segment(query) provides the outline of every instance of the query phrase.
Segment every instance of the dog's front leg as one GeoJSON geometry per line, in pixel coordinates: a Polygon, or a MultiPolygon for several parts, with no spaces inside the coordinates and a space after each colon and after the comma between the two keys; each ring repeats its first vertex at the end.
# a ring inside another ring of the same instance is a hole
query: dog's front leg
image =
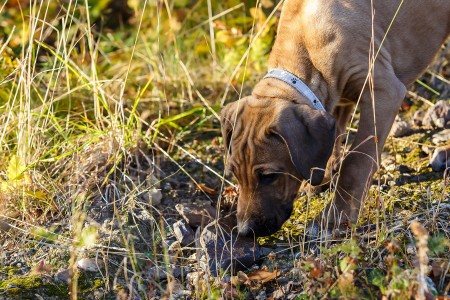
{"type": "MultiPolygon", "coordinates": [[[[344,159],[339,171],[337,184],[333,202],[322,212],[322,227],[331,228],[345,224],[349,225],[357,221],[362,202],[366,196],[371,183],[373,174],[377,171],[383,147],[406,91],[405,87],[395,75],[392,70],[384,68],[380,64],[375,67],[373,94],[367,85],[361,98],[360,107],[361,112],[358,130],[349,152],[345,154],[344,159]]],[[[363,83],[350,87],[355,90],[362,89],[363,83]]]]}

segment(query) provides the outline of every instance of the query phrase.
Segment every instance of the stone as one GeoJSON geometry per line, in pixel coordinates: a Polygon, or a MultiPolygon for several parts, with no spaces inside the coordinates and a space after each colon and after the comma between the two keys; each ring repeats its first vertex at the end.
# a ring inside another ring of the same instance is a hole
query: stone
{"type": "Polygon", "coordinates": [[[429,108],[425,114],[423,121],[423,125],[427,127],[436,128],[442,128],[450,126],[450,100],[438,100],[434,106],[429,108]]]}
{"type": "Polygon", "coordinates": [[[160,189],[152,188],[152,189],[142,192],[139,196],[140,199],[146,203],[148,203],[152,206],[157,206],[161,204],[162,198],[162,193],[160,189]]]}
{"type": "Polygon", "coordinates": [[[423,119],[425,114],[422,110],[418,110],[414,113],[413,118],[413,124],[419,127],[423,125],[423,119]]]}
{"type": "Polygon", "coordinates": [[[78,260],[76,264],[77,268],[83,271],[94,272],[99,272],[101,267],[103,266],[103,262],[97,259],[91,258],[80,258],[82,259],[78,260]]]}
{"type": "Polygon", "coordinates": [[[201,253],[200,264],[204,269],[208,270],[212,276],[218,276],[223,270],[228,271],[235,271],[247,268],[254,264],[254,262],[260,258],[260,246],[253,237],[246,237],[238,236],[236,231],[232,230],[236,227],[236,216],[233,214],[210,223],[203,229],[199,228],[196,233],[196,241],[201,253]]]}
{"type": "Polygon", "coordinates": [[[260,250],[261,257],[262,256],[267,256],[275,250],[272,248],[265,247],[261,247],[260,250]]]}
{"type": "Polygon", "coordinates": [[[390,134],[391,135],[395,137],[400,137],[406,135],[411,132],[411,127],[409,122],[400,119],[396,119],[393,124],[391,129],[390,134]]]}
{"type": "Polygon", "coordinates": [[[182,272],[180,267],[173,264],[170,264],[166,267],[165,265],[155,266],[151,267],[148,271],[148,276],[156,280],[166,280],[169,274],[176,278],[182,277],[181,276],[182,272]]]}
{"type": "Polygon", "coordinates": [[[450,129],[445,129],[433,135],[431,139],[433,144],[438,145],[442,143],[448,143],[446,142],[450,141],[450,129]]]}
{"type": "Polygon", "coordinates": [[[149,192],[149,201],[150,205],[155,206],[161,204],[162,196],[161,190],[153,188],[149,192]]]}
{"type": "Polygon", "coordinates": [[[433,153],[434,148],[433,146],[427,145],[423,145],[422,144],[421,149],[425,154],[431,154],[432,151],[433,153]]]}
{"type": "Polygon", "coordinates": [[[264,291],[259,291],[259,293],[255,296],[255,300],[266,300],[267,298],[266,292],[264,291]]]}
{"type": "Polygon", "coordinates": [[[178,221],[173,224],[173,228],[174,234],[178,241],[180,242],[181,246],[187,246],[193,243],[194,241],[194,232],[184,219],[178,221]]]}
{"type": "Polygon", "coordinates": [[[4,218],[0,218],[0,232],[2,231],[4,232],[9,231],[11,227],[10,226],[9,222],[4,218]]]}
{"type": "Polygon", "coordinates": [[[201,271],[195,271],[187,274],[186,275],[186,280],[188,284],[194,287],[197,287],[204,281],[203,276],[204,278],[204,273],[201,271]]]}
{"type": "Polygon", "coordinates": [[[450,167],[450,143],[449,145],[441,147],[436,148],[434,151],[432,156],[430,160],[430,165],[434,172],[435,171],[440,171],[445,170],[445,169],[450,167]]]}
{"type": "Polygon", "coordinates": [[[274,299],[285,299],[286,297],[286,293],[283,288],[284,287],[281,287],[277,289],[273,292],[272,297],[274,299]]]}
{"type": "Polygon", "coordinates": [[[406,251],[408,255],[411,255],[416,254],[417,251],[415,245],[411,243],[410,243],[406,245],[406,251]]]}
{"type": "Polygon", "coordinates": [[[69,269],[65,269],[65,270],[60,271],[54,275],[54,278],[56,282],[68,284],[69,282],[69,275],[70,271],[69,269]]]}
{"type": "Polygon", "coordinates": [[[187,222],[191,227],[196,227],[210,223],[215,218],[216,214],[216,209],[208,202],[202,202],[198,203],[190,203],[178,204],[174,207],[187,222]]]}

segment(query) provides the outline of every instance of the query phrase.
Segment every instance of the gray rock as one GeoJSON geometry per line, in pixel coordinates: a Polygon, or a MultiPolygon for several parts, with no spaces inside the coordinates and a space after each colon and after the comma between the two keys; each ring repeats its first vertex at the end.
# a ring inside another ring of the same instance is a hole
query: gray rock
{"type": "Polygon", "coordinates": [[[159,189],[154,188],[147,192],[148,194],[148,203],[153,206],[157,206],[161,204],[162,196],[161,190],[159,189]]]}
{"type": "Polygon", "coordinates": [[[7,231],[11,228],[9,222],[4,218],[0,218],[0,232],[2,231],[6,232],[7,231]]]}
{"type": "Polygon", "coordinates": [[[432,156],[430,160],[430,165],[434,172],[435,171],[440,171],[445,170],[445,169],[450,167],[450,143],[449,145],[441,147],[436,148],[434,151],[432,156]]]}
{"type": "Polygon", "coordinates": [[[417,126],[422,126],[423,122],[423,120],[425,113],[421,110],[419,110],[415,112],[413,116],[413,124],[417,126]]]}
{"type": "Polygon", "coordinates": [[[427,110],[423,119],[423,125],[427,127],[433,127],[442,128],[446,127],[450,125],[450,100],[438,100],[435,105],[427,110]]]}
{"type": "Polygon", "coordinates": [[[78,269],[82,271],[94,272],[98,272],[101,270],[99,269],[103,267],[103,262],[100,260],[92,258],[81,258],[81,259],[77,261],[76,265],[78,269]]]}
{"type": "Polygon", "coordinates": [[[274,299],[285,299],[286,297],[286,292],[285,292],[283,287],[281,287],[277,289],[273,292],[272,297],[274,299]]]}
{"type": "Polygon", "coordinates": [[[190,226],[189,226],[185,220],[179,220],[173,224],[173,228],[174,234],[178,241],[180,242],[181,246],[186,246],[194,242],[194,232],[190,226]]]}
{"type": "Polygon", "coordinates": [[[411,127],[409,122],[400,119],[396,119],[392,126],[390,133],[392,136],[396,137],[400,137],[406,135],[411,132],[411,127]]]}
{"type": "Polygon", "coordinates": [[[195,203],[177,204],[175,207],[180,214],[188,223],[191,227],[196,227],[210,223],[215,218],[216,214],[216,209],[208,202],[202,202],[200,203],[195,203]]]}
{"type": "Polygon", "coordinates": [[[230,271],[230,266],[234,272],[241,269],[250,267],[260,256],[260,249],[259,245],[253,237],[239,237],[234,230],[236,222],[235,214],[226,217],[210,223],[202,230],[199,228],[197,232],[198,239],[198,243],[197,247],[201,249],[200,263],[203,268],[210,271],[211,275],[216,276],[223,270],[230,271]]]}
{"type": "Polygon", "coordinates": [[[180,278],[182,273],[182,272],[180,267],[173,264],[169,264],[167,267],[163,265],[158,266],[154,266],[149,269],[148,272],[149,277],[150,277],[156,280],[163,280],[167,279],[168,275],[171,275],[176,278],[180,278]]]}
{"type": "Polygon", "coordinates": [[[416,254],[417,250],[414,244],[410,243],[406,245],[406,250],[407,254],[412,255],[412,254],[416,254]]]}
{"type": "Polygon", "coordinates": [[[195,272],[191,272],[187,274],[186,275],[186,280],[188,284],[195,287],[199,285],[197,284],[201,281],[204,274],[202,272],[198,271],[193,271],[195,272]]]}
{"type": "Polygon", "coordinates": [[[432,136],[432,142],[436,145],[443,143],[448,143],[446,142],[450,141],[450,129],[446,129],[437,133],[432,136]]]}
{"type": "Polygon", "coordinates": [[[65,270],[60,271],[54,275],[54,278],[56,282],[68,284],[69,282],[69,275],[70,271],[69,269],[65,269],[65,270]]]}
{"type": "Polygon", "coordinates": [[[421,149],[425,154],[429,154],[433,151],[434,147],[429,145],[422,145],[421,149]]]}
{"type": "Polygon", "coordinates": [[[260,251],[261,256],[266,256],[273,252],[275,250],[272,248],[262,247],[261,246],[260,251]]]}
{"type": "Polygon", "coordinates": [[[266,292],[264,291],[259,291],[258,295],[256,295],[255,299],[258,300],[266,300],[267,298],[266,292]]]}

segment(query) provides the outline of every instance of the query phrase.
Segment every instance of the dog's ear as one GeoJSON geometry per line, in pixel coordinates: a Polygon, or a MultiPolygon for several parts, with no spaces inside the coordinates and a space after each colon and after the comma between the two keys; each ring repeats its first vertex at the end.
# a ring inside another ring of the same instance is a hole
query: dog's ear
{"type": "MultiPolygon", "coordinates": [[[[228,104],[229,105],[224,106],[221,112],[220,118],[221,122],[221,128],[222,134],[225,150],[226,155],[230,156],[232,151],[231,146],[231,142],[234,130],[234,128],[238,126],[240,119],[240,115],[244,105],[245,98],[236,101],[228,104]]],[[[228,166],[225,166],[226,172],[228,172],[228,166]]]]}
{"type": "Polygon", "coordinates": [[[221,123],[221,131],[225,149],[225,153],[231,153],[230,144],[236,119],[237,117],[235,113],[236,109],[236,104],[237,103],[233,102],[224,107],[221,111],[220,119],[221,123]]]}
{"type": "Polygon", "coordinates": [[[311,179],[311,185],[317,185],[323,181],[325,167],[330,156],[331,156],[335,140],[336,131],[335,126],[336,121],[329,113],[320,111],[312,108],[308,105],[291,103],[280,112],[275,129],[276,133],[282,138],[287,145],[293,163],[299,174],[306,179],[311,179]]]}

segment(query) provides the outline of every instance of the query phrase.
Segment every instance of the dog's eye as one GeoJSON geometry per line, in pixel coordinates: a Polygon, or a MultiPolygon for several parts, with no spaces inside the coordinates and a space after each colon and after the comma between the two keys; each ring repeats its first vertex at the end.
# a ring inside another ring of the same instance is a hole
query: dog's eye
{"type": "Polygon", "coordinates": [[[279,176],[279,174],[277,173],[260,173],[259,176],[259,181],[261,185],[268,185],[274,182],[279,176]]]}

